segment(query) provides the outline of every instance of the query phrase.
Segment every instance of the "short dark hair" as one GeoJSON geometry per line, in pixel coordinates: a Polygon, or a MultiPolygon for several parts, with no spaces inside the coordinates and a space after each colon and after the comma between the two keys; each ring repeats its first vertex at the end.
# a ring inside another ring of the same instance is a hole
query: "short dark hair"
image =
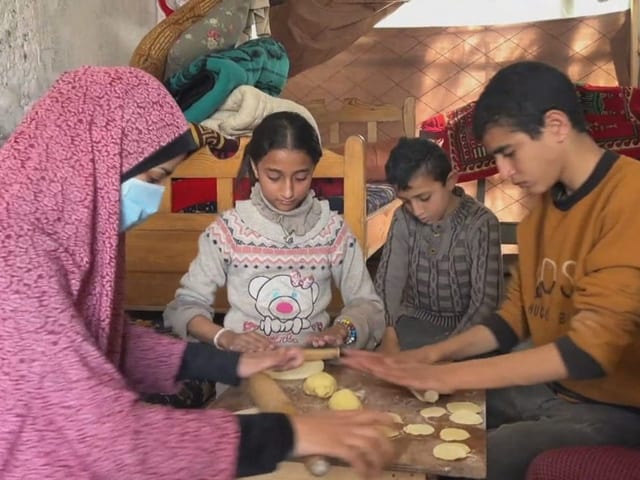
{"type": "Polygon", "coordinates": [[[322,150],[318,134],[315,129],[304,117],[297,113],[288,111],[282,111],[266,115],[254,130],[250,141],[246,146],[240,170],[240,177],[248,176],[252,184],[256,179],[251,165],[252,161],[256,166],[270,151],[280,149],[299,150],[305,152],[310,158],[314,166],[318,163],[322,155],[322,150]]]}
{"type": "Polygon", "coordinates": [[[481,140],[491,126],[505,126],[527,134],[533,139],[538,138],[544,125],[544,115],[551,110],[558,110],[566,114],[575,130],[579,132],[587,132],[585,118],[575,86],[565,74],[550,65],[532,61],[522,61],[504,67],[493,76],[478,99],[473,117],[473,132],[476,138],[481,140]]]}
{"type": "Polygon", "coordinates": [[[428,175],[436,181],[445,184],[452,170],[451,164],[444,150],[434,142],[423,138],[410,138],[402,137],[396,146],[391,150],[389,158],[385,166],[387,181],[399,190],[405,190],[409,187],[409,183],[414,176],[419,173],[428,175]]]}

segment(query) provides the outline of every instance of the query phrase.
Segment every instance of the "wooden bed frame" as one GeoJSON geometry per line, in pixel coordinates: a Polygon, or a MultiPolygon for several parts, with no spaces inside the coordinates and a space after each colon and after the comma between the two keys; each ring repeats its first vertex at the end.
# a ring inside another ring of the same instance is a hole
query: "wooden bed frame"
{"type": "MultiPolygon", "coordinates": [[[[181,277],[186,272],[197,253],[198,237],[215,218],[215,213],[171,213],[171,182],[169,179],[159,212],[137,227],[128,232],[126,238],[126,308],[133,311],[162,310],[173,298],[181,277]]],[[[344,178],[344,218],[365,252],[384,243],[393,211],[385,207],[367,217],[366,208],[365,158],[365,141],[360,135],[347,138],[343,156],[325,148],[322,157],[314,172],[315,178],[344,178]]],[[[178,166],[171,178],[217,178],[217,211],[223,211],[234,207],[233,190],[247,138],[242,138],[240,150],[231,159],[221,160],[214,157],[205,149],[201,149],[178,166]]],[[[218,312],[227,310],[226,294],[219,291],[214,307],[218,312]]],[[[329,312],[338,312],[343,301],[335,294],[329,312]]]]}
{"type": "MultiPolygon", "coordinates": [[[[215,214],[197,213],[172,213],[171,181],[167,180],[167,187],[159,212],[127,234],[126,249],[126,290],[125,305],[128,310],[143,311],[163,310],[173,298],[180,279],[197,253],[198,237],[215,218],[215,214]]],[[[367,260],[384,245],[394,212],[402,202],[396,199],[373,212],[367,213],[366,190],[366,163],[365,140],[359,136],[350,136],[344,144],[343,154],[337,153],[330,147],[323,148],[324,154],[314,172],[315,178],[342,178],[344,183],[344,218],[358,240],[367,260]]],[[[401,107],[392,105],[368,105],[354,98],[345,99],[339,109],[329,111],[321,101],[313,101],[307,106],[320,125],[328,125],[330,133],[329,143],[340,144],[340,125],[346,123],[367,123],[367,141],[374,142],[378,139],[378,124],[388,122],[401,122],[405,136],[415,136],[415,99],[408,96],[401,107]]],[[[205,149],[199,150],[177,168],[171,178],[217,178],[217,211],[223,211],[234,207],[234,185],[248,138],[241,138],[241,148],[231,159],[218,160],[205,149]]],[[[218,313],[229,309],[225,293],[218,291],[214,307],[218,313]]],[[[338,290],[334,289],[334,298],[328,310],[332,313],[339,313],[342,303],[338,290]]]]}

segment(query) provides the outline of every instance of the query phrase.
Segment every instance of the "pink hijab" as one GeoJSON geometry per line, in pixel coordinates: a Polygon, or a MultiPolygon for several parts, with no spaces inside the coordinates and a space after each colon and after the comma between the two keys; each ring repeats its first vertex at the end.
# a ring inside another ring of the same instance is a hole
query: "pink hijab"
{"type": "Polygon", "coordinates": [[[183,477],[234,478],[239,429],[233,416],[221,411],[182,411],[142,404],[133,390],[144,391],[176,389],[175,380],[185,343],[129,326],[124,317],[122,301],[122,252],[119,231],[120,175],[188,130],[184,116],[162,85],[144,72],[128,67],[105,68],[86,67],[64,74],[34,107],[0,151],[0,375],[0,470],[9,477],[25,478],[37,475],[46,478],[172,478],[183,477]]]}

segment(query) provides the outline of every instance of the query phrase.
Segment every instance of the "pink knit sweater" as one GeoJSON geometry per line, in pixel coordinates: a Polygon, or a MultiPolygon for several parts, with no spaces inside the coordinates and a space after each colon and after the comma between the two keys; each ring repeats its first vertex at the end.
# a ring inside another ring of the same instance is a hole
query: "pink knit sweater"
{"type": "Polygon", "coordinates": [[[142,404],[138,392],[172,392],[178,387],[175,381],[185,343],[126,324],[122,302],[122,236],[118,235],[120,175],[188,129],[182,114],[160,83],[136,69],[87,67],[65,74],[35,106],[0,151],[0,479],[180,479],[231,479],[235,473],[239,437],[237,421],[231,414],[216,410],[188,411],[142,404]]]}

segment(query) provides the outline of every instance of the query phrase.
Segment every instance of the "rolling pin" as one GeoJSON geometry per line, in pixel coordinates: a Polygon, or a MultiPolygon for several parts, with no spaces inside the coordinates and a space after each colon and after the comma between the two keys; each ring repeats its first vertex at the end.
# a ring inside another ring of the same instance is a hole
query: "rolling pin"
{"type": "MultiPolygon", "coordinates": [[[[248,391],[250,396],[258,409],[263,412],[280,413],[294,416],[297,412],[293,404],[285,393],[274,380],[264,373],[258,373],[249,377],[248,382],[248,391]]],[[[309,473],[315,476],[323,476],[327,474],[331,465],[328,460],[321,456],[309,456],[304,459],[304,464],[309,473]]]]}
{"type": "Polygon", "coordinates": [[[328,347],[326,348],[307,348],[303,349],[304,361],[327,360],[336,359],[340,358],[341,352],[340,347],[328,347]]]}

